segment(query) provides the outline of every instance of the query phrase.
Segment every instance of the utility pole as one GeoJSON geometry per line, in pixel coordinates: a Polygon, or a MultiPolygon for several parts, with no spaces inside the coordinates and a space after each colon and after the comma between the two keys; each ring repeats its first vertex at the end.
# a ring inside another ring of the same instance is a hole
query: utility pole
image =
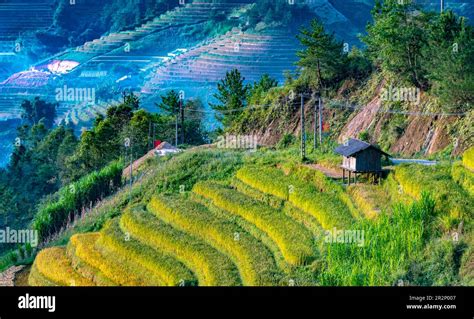
{"type": "Polygon", "coordinates": [[[319,142],[321,146],[322,144],[322,111],[323,104],[321,98],[321,96],[319,99],[319,132],[319,142]]]}
{"type": "MultiPolygon", "coordinates": [[[[128,138],[126,138],[125,141],[124,145],[127,151],[127,148],[130,152],[130,171],[129,190],[129,201],[131,201],[132,195],[132,189],[133,171],[133,166],[132,168],[133,163],[132,146],[132,138],[130,137],[128,138]]],[[[133,136],[133,130],[131,135],[133,136]]],[[[127,154],[127,152],[124,153],[127,154]]]]}
{"type": "Polygon", "coordinates": [[[184,118],[184,111],[183,102],[181,98],[180,99],[180,108],[181,126],[181,144],[184,144],[185,136],[184,118]]]}
{"type": "Polygon", "coordinates": [[[151,135],[151,130],[152,124],[150,119],[149,123],[148,140],[148,150],[151,150],[153,148],[154,144],[154,140],[152,140],[151,135]],[[151,144],[150,142],[151,140],[151,144]]]}
{"type": "Polygon", "coordinates": [[[130,194],[131,192],[132,183],[133,177],[133,160],[132,145],[132,141],[130,141],[130,194]]]}
{"type": "Polygon", "coordinates": [[[444,0],[440,0],[440,12],[443,13],[444,11],[444,0]]]}
{"type": "Polygon", "coordinates": [[[315,103],[314,106],[314,116],[313,123],[314,121],[313,133],[313,152],[317,151],[316,150],[317,144],[317,107],[315,103]]]}
{"type": "Polygon", "coordinates": [[[303,93],[301,93],[301,159],[304,160],[306,159],[306,143],[305,124],[304,105],[304,100],[303,93]]]}
{"type": "Polygon", "coordinates": [[[175,147],[179,146],[178,145],[178,111],[175,116],[175,147]]]}

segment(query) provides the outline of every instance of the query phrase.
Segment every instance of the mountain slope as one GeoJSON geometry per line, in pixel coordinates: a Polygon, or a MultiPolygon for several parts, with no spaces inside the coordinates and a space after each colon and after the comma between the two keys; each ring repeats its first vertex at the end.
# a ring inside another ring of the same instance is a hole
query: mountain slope
{"type": "Polygon", "coordinates": [[[391,285],[401,279],[416,285],[422,283],[409,265],[420,262],[421,271],[427,270],[425,285],[467,283],[471,280],[468,269],[472,259],[469,254],[464,255],[460,270],[450,264],[449,252],[439,252],[448,261],[447,268],[439,273],[430,271],[440,261],[424,255],[432,249],[462,246],[472,232],[472,199],[452,177],[448,166],[430,168],[417,165],[397,167],[382,185],[361,188],[369,185],[354,185],[349,192],[338,180],[331,180],[319,172],[297,164],[292,164],[293,151],[260,151],[246,155],[243,163],[239,151],[204,149],[196,149],[163,161],[152,161],[146,164],[157,169],[167,168],[166,175],[154,174],[155,190],[124,209],[119,216],[108,221],[99,233],[73,235],[69,241],[67,251],[56,248],[47,248],[38,255],[30,275],[30,285],[68,285],[71,279],[78,285],[141,285],[247,285],[391,285]],[[361,205],[355,194],[362,194],[368,198],[381,192],[388,201],[374,216],[371,205],[361,205]],[[336,229],[362,229],[365,233],[342,246],[331,234],[336,229]],[[194,168],[182,169],[187,162],[199,159],[216,168],[196,179],[194,168]],[[465,221],[460,242],[450,241],[453,221],[465,221]],[[444,192],[432,193],[435,202],[421,194],[424,189],[431,192],[441,187],[444,192]],[[47,263],[61,270],[53,275],[40,265],[47,263]],[[411,206],[390,206],[402,200],[406,203],[420,200],[411,206]],[[226,156],[237,160],[233,165],[222,165],[226,156]],[[435,203],[439,219],[431,219],[435,203]],[[181,177],[188,183],[179,187],[181,177]],[[436,176],[424,173],[435,169],[436,176]],[[397,229],[397,236],[393,236],[393,229],[397,229]],[[433,229],[441,230],[441,235],[433,229]],[[354,191],[360,188],[362,193],[354,191]]]}

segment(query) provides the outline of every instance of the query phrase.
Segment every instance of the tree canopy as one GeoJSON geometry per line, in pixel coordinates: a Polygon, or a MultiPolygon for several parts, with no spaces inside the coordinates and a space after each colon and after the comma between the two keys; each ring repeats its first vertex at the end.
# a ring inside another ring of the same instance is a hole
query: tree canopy
{"type": "Polygon", "coordinates": [[[220,80],[217,86],[218,92],[212,96],[219,102],[217,103],[210,103],[211,107],[216,111],[216,116],[217,120],[221,121],[224,126],[229,126],[242,112],[246,105],[247,95],[250,88],[248,84],[244,84],[245,79],[237,69],[226,72],[225,78],[220,80]]]}
{"type": "Polygon", "coordinates": [[[300,59],[297,63],[303,70],[303,72],[316,77],[316,83],[313,84],[319,91],[334,84],[343,72],[346,59],[346,55],[343,51],[343,43],[336,40],[334,35],[326,32],[322,23],[315,19],[312,20],[309,28],[303,28],[298,36],[301,43],[305,48],[297,53],[300,59]]]}

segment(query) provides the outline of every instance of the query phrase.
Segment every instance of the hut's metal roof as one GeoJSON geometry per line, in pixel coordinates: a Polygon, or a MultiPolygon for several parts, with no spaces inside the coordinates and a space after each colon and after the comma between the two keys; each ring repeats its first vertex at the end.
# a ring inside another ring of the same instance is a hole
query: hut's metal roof
{"type": "Polygon", "coordinates": [[[369,143],[356,139],[351,138],[348,140],[343,144],[338,146],[335,150],[335,152],[346,157],[349,157],[354,155],[366,149],[371,148],[372,148],[387,156],[391,156],[390,155],[384,152],[377,147],[369,143]]]}

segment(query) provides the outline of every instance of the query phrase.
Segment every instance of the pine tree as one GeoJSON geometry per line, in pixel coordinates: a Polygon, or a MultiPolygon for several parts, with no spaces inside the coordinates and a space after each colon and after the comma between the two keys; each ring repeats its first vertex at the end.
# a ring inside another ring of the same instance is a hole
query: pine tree
{"type": "Polygon", "coordinates": [[[227,72],[225,78],[218,83],[218,92],[212,96],[219,102],[217,103],[210,103],[211,108],[217,112],[216,117],[225,127],[229,127],[238,117],[242,113],[243,109],[246,105],[246,100],[249,89],[249,85],[244,84],[245,79],[237,69],[227,72]]]}
{"type": "Polygon", "coordinates": [[[342,72],[346,60],[346,56],[343,52],[343,44],[335,39],[334,34],[327,34],[322,23],[315,19],[312,19],[309,29],[302,28],[298,37],[301,43],[305,48],[297,53],[300,59],[297,64],[304,69],[303,72],[316,76],[316,86],[320,92],[324,89],[334,84],[342,72]]]}
{"type": "Polygon", "coordinates": [[[174,90],[169,90],[166,94],[161,96],[161,103],[155,103],[156,106],[161,110],[171,115],[176,115],[179,111],[179,106],[180,98],[178,93],[174,90]]]}

